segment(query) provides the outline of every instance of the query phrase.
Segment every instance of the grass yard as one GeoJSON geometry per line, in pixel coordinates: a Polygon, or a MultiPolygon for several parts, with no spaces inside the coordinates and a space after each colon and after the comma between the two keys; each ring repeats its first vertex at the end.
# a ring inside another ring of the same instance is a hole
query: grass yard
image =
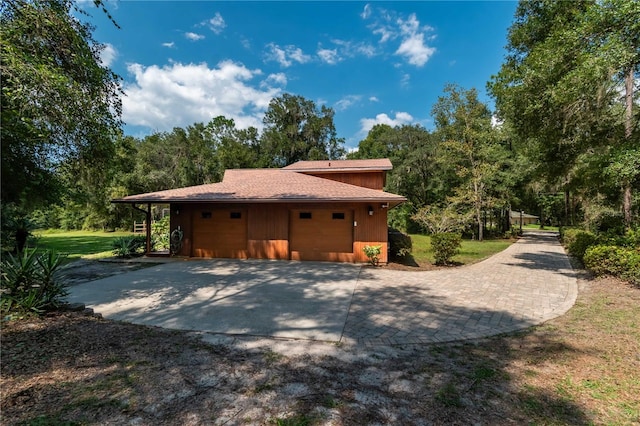
{"type": "Polygon", "coordinates": [[[555,226],[545,226],[544,229],[540,229],[540,225],[538,224],[530,224],[526,225],[522,225],[524,230],[543,231],[554,232],[559,232],[559,227],[555,226]]]}
{"type": "MultiPolygon", "coordinates": [[[[452,258],[456,264],[472,264],[487,258],[505,249],[513,243],[514,240],[500,239],[494,240],[477,241],[467,240],[463,240],[461,249],[459,254],[452,258]]],[[[434,259],[429,236],[417,234],[412,234],[411,237],[413,246],[412,251],[413,260],[417,266],[422,267],[434,263],[434,259]]]]}
{"type": "Polygon", "coordinates": [[[103,258],[112,256],[112,243],[114,239],[123,236],[131,235],[131,232],[110,232],[88,231],[74,231],[46,230],[33,232],[37,238],[37,248],[44,250],[53,250],[59,253],[67,254],[69,259],[75,259],[79,258],[92,259],[103,258]]]}

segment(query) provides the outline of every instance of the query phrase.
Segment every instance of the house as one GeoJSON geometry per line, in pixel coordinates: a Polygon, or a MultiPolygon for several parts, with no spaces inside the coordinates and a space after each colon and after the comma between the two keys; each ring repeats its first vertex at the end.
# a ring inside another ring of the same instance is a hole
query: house
{"type": "Polygon", "coordinates": [[[534,224],[538,223],[539,217],[522,212],[518,211],[514,211],[510,210],[510,222],[511,226],[516,226],[534,224]]]}
{"type": "MultiPolygon", "coordinates": [[[[244,258],[366,262],[363,247],[367,245],[382,245],[380,262],[387,262],[387,211],[405,201],[404,197],[383,191],[386,173],[392,166],[388,159],[360,160],[301,161],[280,169],[234,169],[225,171],[223,182],[129,196],[111,201],[115,203],[128,203],[134,205],[147,204],[147,220],[149,224],[151,204],[170,204],[170,228],[182,230],[182,240],[178,255],[211,258],[244,258]]],[[[150,252],[149,233],[146,252],[150,252]]]]}

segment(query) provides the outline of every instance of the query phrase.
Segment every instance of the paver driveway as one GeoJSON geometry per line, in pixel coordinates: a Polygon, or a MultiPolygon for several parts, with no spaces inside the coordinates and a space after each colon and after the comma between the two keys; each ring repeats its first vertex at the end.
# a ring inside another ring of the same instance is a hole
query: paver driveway
{"type": "Polygon", "coordinates": [[[577,280],[568,258],[554,233],[531,232],[505,250],[479,263],[463,267],[424,272],[404,273],[381,269],[363,269],[350,310],[343,337],[344,342],[369,345],[438,342],[484,337],[529,327],[561,315],[573,306],[577,296],[577,280]]]}
{"type": "Polygon", "coordinates": [[[577,282],[567,257],[555,236],[544,233],[530,233],[506,250],[482,262],[465,267],[423,272],[401,271],[346,264],[245,260],[204,260],[169,263],[91,282],[71,288],[70,302],[83,302],[108,318],[164,327],[234,335],[245,335],[330,341],[361,345],[378,345],[424,343],[483,337],[528,327],[563,314],[574,304],[577,294],[577,282]]]}

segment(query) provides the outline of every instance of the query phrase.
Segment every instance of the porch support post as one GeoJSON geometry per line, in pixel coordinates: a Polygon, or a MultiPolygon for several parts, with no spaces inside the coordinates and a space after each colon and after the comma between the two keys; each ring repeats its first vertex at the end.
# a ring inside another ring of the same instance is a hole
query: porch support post
{"type": "Polygon", "coordinates": [[[150,255],[151,251],[151,203],[147,203],[146,220],[146,255],[150,255]]]}

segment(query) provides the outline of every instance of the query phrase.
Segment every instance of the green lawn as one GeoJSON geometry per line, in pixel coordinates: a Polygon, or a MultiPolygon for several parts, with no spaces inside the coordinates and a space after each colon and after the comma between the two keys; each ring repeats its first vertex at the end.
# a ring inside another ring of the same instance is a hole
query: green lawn
{"type": "MultiPolygon", "coordinates": [[[[128,232],[69,231],[68,231],[50,230],[33,232],[37,237],[37,249],[46,249],[68,254],[69,259],[86,258],[102,258],[112,256],[112,241],[118,237],[132,234],[128,232]]],[[[477,262],[503,250],[509,246],[513,241],[501,239],[497,240],[486,240],[482,242],[467,240],[463,240],[460,254],[454,257],[453,261],[459,264],[469,264],[477,262]]],[[[418,265],[434,262],[433,254],[430,243],[430,237],[425,235],[411,234],[413,247],[412,254],[413,258],[418,265]]]]}
{"type": "MultiPolygon", "coordinates": [[[[453,261],[459,264],[472,264],[489,257],[505,249],[515,241],[510,240],[501,239],[496,239],[492,240],[486,240],[481,242],[473,240],[463,240],[461,249],[459,254],[454,257],[453,261]]],[[[411,234],[413,248],[412,249],[412,255],[414,260],[420,267],[427,263],[434,263],[434,259],[429,236],[417,234],[411,234]]]]}
{"type": "Polygon", "coordinates": [[[540,225],[538,224],[529,224],[527,225],[523,225],[523,230],[534,230],[541,231],[558,232],[559,228],[556,226],[545,226],[544,229],[540,229],[540,225]]]}
{"type": "Polygon", "coordinates": [[[132,234],[129,232],[110,232],[88,231],[73,231],[47,230],[45,231],[35,231],[34,234],[37,238],[37,248],[44,250],[53,250],[59,253],[63,253],[67,254],[69,259],[86,258],[94,259],[108,257],[112,256],[112,241],[118,237],[132,234]]]}

